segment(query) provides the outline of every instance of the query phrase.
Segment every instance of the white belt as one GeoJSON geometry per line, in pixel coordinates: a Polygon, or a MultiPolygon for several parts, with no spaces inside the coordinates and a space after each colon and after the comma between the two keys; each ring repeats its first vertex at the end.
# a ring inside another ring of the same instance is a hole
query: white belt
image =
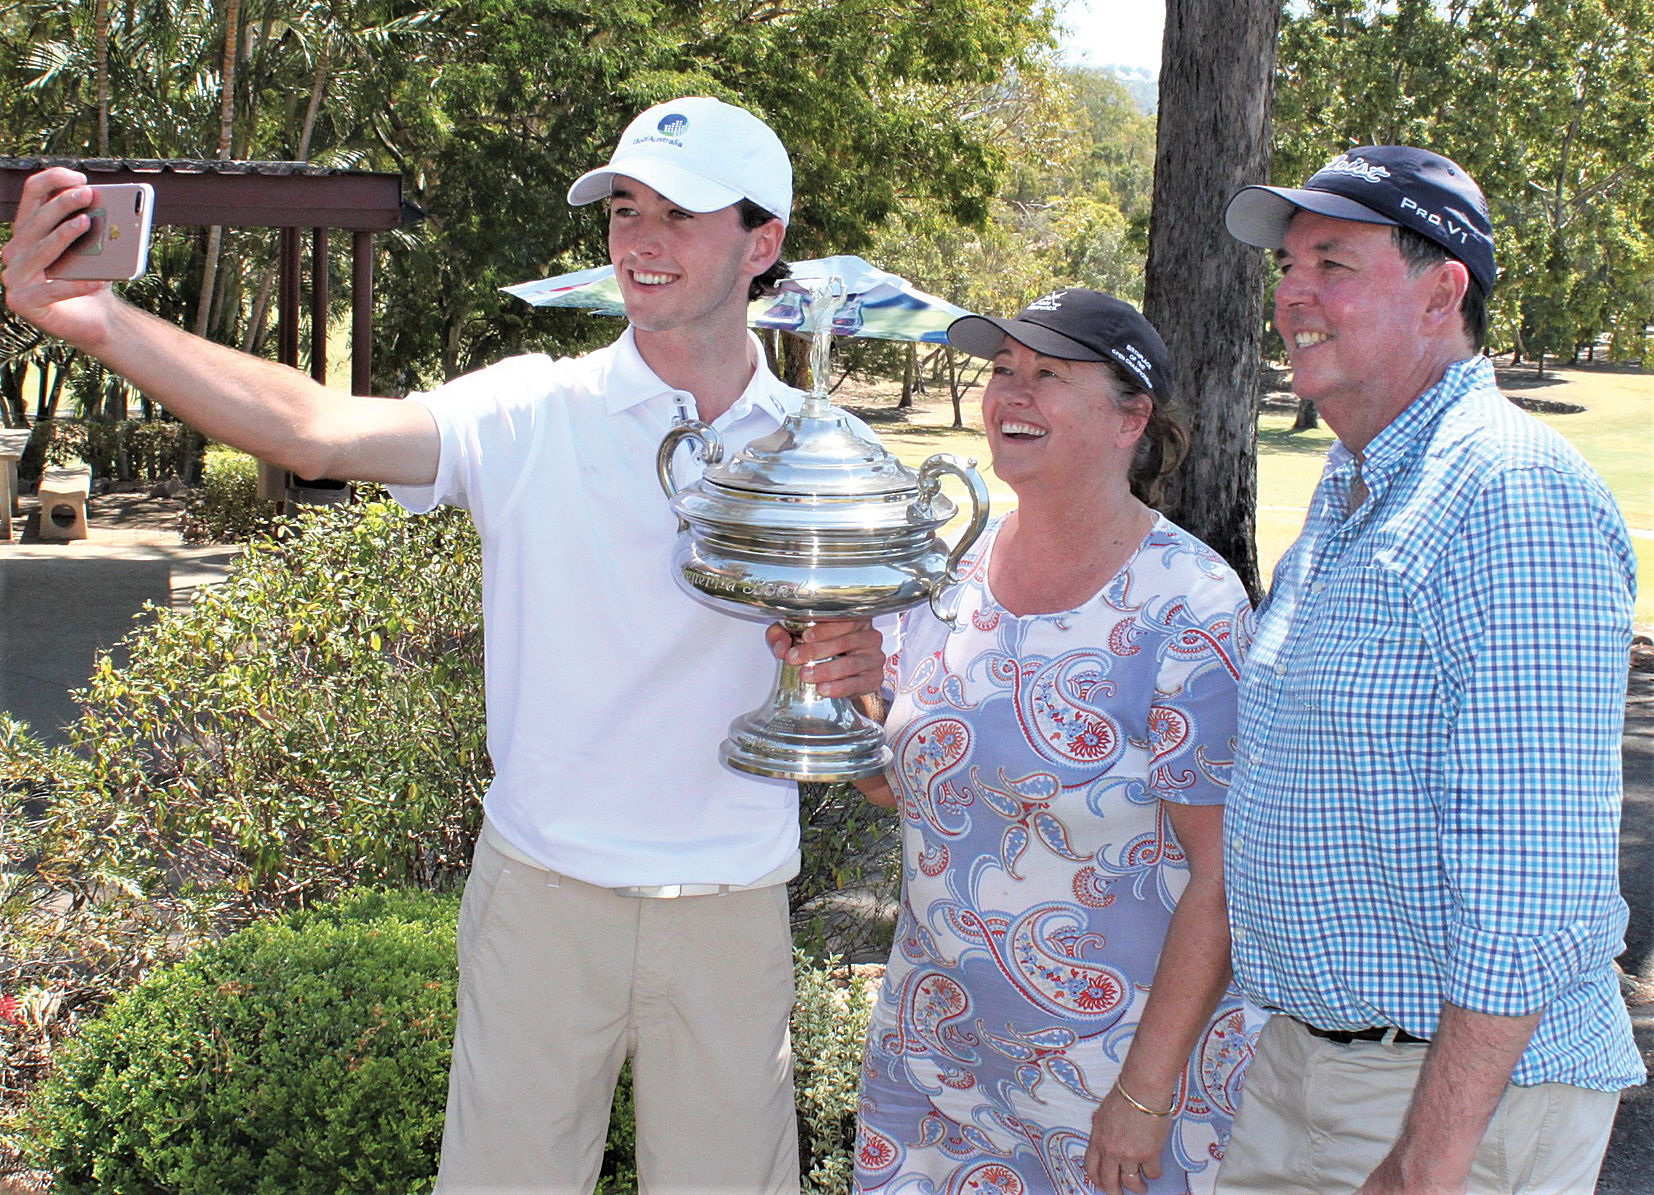
{"type": "Polygon", "coordinates": [[[753,886],[751,885],[705,884],[670,884],[648,886],[644,885],[617,887],[610,889],[617,895],[627,897],[664,899],[693,896],[721,895],[753,886]]]}
{"type": "MultiPolygon", "coordinates": [[[[680,883],[676,884],[620,886],[608,889],[618,896],[655,899],[717,895],[786,883],[798,874],[801,862],[797,851],[779,867],[749,884],[680,883]]],[[[507,841],[494,825],[485,817],[481,834],[496,850],[519,863],[553,875],[557,874],[529,858],[507,841]]]]}

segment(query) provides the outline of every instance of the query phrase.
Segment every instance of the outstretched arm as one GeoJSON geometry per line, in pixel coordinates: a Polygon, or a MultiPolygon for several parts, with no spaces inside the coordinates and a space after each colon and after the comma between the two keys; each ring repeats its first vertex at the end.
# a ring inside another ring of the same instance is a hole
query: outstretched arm
{"type": "Polygon", "coordinates": [[[23,319],[105,363],[175,415],[213,439],[290,468],[305,476],[332,476],[406,484],[426,484],[435,478],[439,446],[438,432],[429,413],[418,404],[342,394],[323,387],[299,371],[200,339],[118,300],[108,282],[53,280],[44,272],[89,225],[84,210],[93,194],[81,173],[57,166],[32,175],[24,184],[11,239],[0,251],[0,279],[9,309],[23,319]]]}

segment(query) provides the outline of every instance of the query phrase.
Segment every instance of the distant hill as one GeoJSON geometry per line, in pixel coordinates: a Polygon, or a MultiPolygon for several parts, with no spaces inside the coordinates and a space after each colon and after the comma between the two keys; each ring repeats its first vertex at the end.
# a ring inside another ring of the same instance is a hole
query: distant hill
{"type": "Polygon", "coordinates": [[[1157,111],[1158,93],[1158,73],[1145,67],[1116,64],[1102,64],[1093,68],[1116,78],[1125,86],[1140,110],[1145,114],[1153,114],[1157,111]]]}

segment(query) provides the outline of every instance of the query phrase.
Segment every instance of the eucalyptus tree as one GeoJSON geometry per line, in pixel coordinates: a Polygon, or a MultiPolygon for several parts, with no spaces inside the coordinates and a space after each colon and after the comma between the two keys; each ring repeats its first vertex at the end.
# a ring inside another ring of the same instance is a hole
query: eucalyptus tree
{"type": "MultiPolygon", "coordinates": [[[[987,84],[949,88],[952,106],[1007,163],[997,192],[981,225],[962,224],[924,200],[905,200],[876,232],[871,254],[879,264],[913,280],[919,286],[975,311],[1009,313],[1059,286],[1087,286],[1141,302],[1154,151],[1154,119],[1141,111],[1123,84],[1105,72],[1034,61],[987,84]]],[[[849,345],[839,352],[845,362],[881,363],[891,373],[896,350],[874,344],[849,345]]],[[[955,426],[962,425],[963,394],[948,356],[929,356],[934,373],[949,380],[955,404],[955,426]]],[[[904,360],[904,397],[911,389],[911,371],[904,360]]],[[[974,365],[963,374],[968,386],[976,380],[974,365]]]]}
{"type": "Polygon", "coordinates": [[[1158,134],[1144,312],[1165,339],[1172,356],[1177,395],[1188,411],[1189,451],[1181,468],[1168,479],[1163,510],[1226,558],[1256,599],[1260,592],[1256,546],[1256,415],[1260,389],[1264,268],[1262,256],[1227,235],[1222,217],[1227,200],[1239,187],[1266,177],[1269,168],[1272,84],[1280,0],[1240,0],[1220,5],[1193,0],[1169,0],[1162,58],[1158,134]]]}

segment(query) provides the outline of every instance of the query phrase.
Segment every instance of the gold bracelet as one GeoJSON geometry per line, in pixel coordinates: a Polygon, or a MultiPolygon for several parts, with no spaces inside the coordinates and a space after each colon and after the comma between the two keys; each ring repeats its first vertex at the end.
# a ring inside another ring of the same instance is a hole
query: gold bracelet
{"type": "Polygon", "coordinates": [[[1156,1110],[1141,1103],[1125,1090],[1117,1078],[1114,1083],[1114,1090],[1118,1092],[1127,1103],[1142,1113],[1155,1117],[1165,1117],[1170,1115],[1176,1110],[1176,1103],[1164,1110],[1156,1110]]]}

